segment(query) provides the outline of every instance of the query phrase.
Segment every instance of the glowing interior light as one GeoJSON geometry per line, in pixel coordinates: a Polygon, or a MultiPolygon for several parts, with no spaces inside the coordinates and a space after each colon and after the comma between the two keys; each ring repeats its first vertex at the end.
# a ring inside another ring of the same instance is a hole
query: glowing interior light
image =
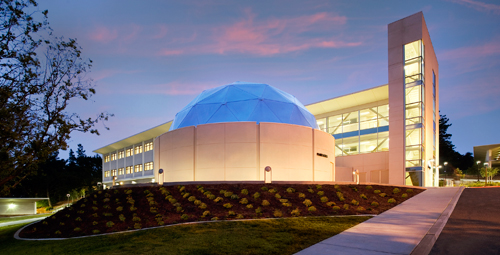
{"type": "Polygon", "coordinates": [[[8,205],[8,209],[13,209],[17,206],[16,205],[12,203],[8,205]]]}

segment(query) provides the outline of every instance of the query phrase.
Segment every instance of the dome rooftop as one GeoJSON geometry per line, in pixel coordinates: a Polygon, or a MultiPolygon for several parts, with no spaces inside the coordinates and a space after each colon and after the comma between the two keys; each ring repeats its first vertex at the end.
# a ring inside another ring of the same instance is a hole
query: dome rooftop
{"type": "Polygon", "coordinates": [[[234,122],[270,122],[292,124],[306,126],[317,129],[318,127],[315,117],[293,96],[269,85],[265,84],[253,83],[237,82],[230,84],[210,89],[204,91],[185,107],[181,111],[177,113],[171,126],[169,131],[184,127],[194,126],[211,123],[234,122]]]}

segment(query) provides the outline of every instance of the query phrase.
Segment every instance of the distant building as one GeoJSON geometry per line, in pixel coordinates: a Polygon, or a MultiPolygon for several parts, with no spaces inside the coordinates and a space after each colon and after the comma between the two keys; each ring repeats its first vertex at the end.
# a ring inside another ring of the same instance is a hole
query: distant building
{"type": "Polygon", "coordinates": [[[160,177],[164,182],[218,180],[264,180],[264,166],[272,166],[273,180],[294,181],[329,181],[342,182],[353,181],[353,171],[358,169],[360,182],[385,183],[397,185],[438,186],[439,130],[439,73],[438,64],[422,12],[420,12],[388,25],[388,84],[311,104],[304,107],[293,96],[264,84],[249,94],[235,92],[231,87],[242,86],[246,84],[232,84],[205,91],[177,115],[174,120],[93,151],[103,155],[103,184],[111,185],[113,176],[117,177],[117,184],[156,182],[160,177]],[[259,90],[270,87],[270,95],[259,94],[259,90]],[[159,168],[164,169],[164,174],[158,175],[159,168]],[[200,97],[205,101],[200,104],[200,97]]]}
{"type": "Polygon", "coordinates": [[[494,167],[500,168],[500,144],[490,144],[492,145],[488,145],[474,146],[473,150],[474,152],[474,158],[475,162],[476,162],[480,161],[479,165],[482,167],[486,162],[490,168],[491,167],[496,168],[494,167]]]}

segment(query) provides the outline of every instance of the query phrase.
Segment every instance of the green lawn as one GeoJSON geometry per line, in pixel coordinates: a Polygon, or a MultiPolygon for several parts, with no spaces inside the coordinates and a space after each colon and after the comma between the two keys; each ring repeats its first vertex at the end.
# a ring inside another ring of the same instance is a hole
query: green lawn
{"type": "Polygon", "coordinates": [[[222,222],[214,222],[203,224],[182,225],[128,233],[124,233],[98,237],[93,237],[56,241],[22,241],[14,239],[13,235],[23,224],[0,228],[0,250],[2,254],[292,254],[345,230],[370,218],[365,216],[361,217],[318,217],[222,222]]]}
{"type": "Polygon", "coordinates": [[[43,218],[48,216],[51,214],[44,214],[42,215],[35,215],[25,216],[7,217],[0,217],[0,223],[5,223],[9,222],[22,220],[36,218],[43,218]]]}

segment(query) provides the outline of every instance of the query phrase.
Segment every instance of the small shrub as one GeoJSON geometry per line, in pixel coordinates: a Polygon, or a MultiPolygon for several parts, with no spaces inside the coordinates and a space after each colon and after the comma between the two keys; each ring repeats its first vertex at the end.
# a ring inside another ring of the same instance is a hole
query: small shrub
{"type": "Polygon", "coordinates": [[[227,191],[225,190],[221,190],[220,189],[219,194],[223,194],[227,191]]]}
{"type": "Polygon", "coordinates": [[[272,188],[273,189],[269,189],[269,193],[275,193],[278,191],[276,189],[272,188]]]}
{"type": "Polygon", "coordinates": [[[202,215],[203,218],[210,215],[210,211],[206,210],[208,211],[204,211],[202,215]]]}
{"type": "Polygon", "coordinates": [[[177,202],[178,203],[174,203],[173,206],[176,207],[181,207],[181,204],[177,202]]]}
{"type": "Polygon", "coordinates": [[[78,214],[83,214],[85,212],[82,210],[77,211],[78,214]]]}
{"type": "Polygon", "coordinates": [[[349,210],[349,204],[344,204],[343,207],[344,210],[349,210]]]}
{"type": "Polygon", "coordinates": [[[114,215],[111,213],[103,213],[103,216],[110,217],[114,215]]]}
{"type": "Polygon", "coordinates": [[[407,193],[403,193],[402,196],[402,198],[407,198],[408,196],[408,194],[407,193]]]}
{"type": "Polygon", "coordinates": [[[295,189],[290,187],[286,189],[286,192],[289,193],[294,193],[295,191],[295,189]]]}
{"type": "Polygon", "coordinates": [[[357,206],[359,205],[359,202],[357,200],[353,199],[351,202],[352,205],[357,206]]]}
{"type": "Polygon", "coordinates": [[[194,196],[190,196],[188,199],[189,202],[192,202],[196,200],[196,197],[194,196]]]}
{"type": "Polygon", "coordinates": [[[379,196],[384,197],[386,196],[386,193],[380,193],[379,196]]]}
{"type": "Polygon", "coordinates": [[[329,202],[327,202],[326,205],[329,206],[334,206],[337,204],[335,202],[331,201],[329,202]]]}
{"type": "Polygon", "coordinates": [[[125,194],[131,194],[133,191],[130,189],[129,189],[125,191],[125,194]]]}
{"type": "Polygon", "coordinates": [[[97,201],[93,200],[95,201],[92,201],[94,205],[97,205],[97,201]]]}
{"type": "Polygon", "coordinates": [[[340,201],[344,201],[345,199],[342,193],[338,191],[336,193],[338,198],[340,201]]]}
{"type": "Polygon", "coordinates": [[[361,194],[360,196],[361,198],[366,200],[367,199],[368,199],[366,195],[365,194],[361,194]]]}
{"type": "Polygon", "coordinates": [[[135,223],[134,226],[135,229],[141,229],[142,227],[143,226],[139,223],[135,223]]]}
{"type": "Polygon", "coordinates": [[[219,202],[223,200],[223,198],[221,197],[216,197],[218,198],[214,199],[214,202],[218,203],[219,202]]]}
{"type": "Polygon", "coordinates": [[[253,208],[253,205],[252,204],[248,204],[246,207],[246,208],[251,209],[253,208]]]}
{"type": "Polygon", "coordinates": [[[214,217],[210,219],[213,221],[217,221],[218,219],[218,217],[214,217]]]}
{"type": "Polygon", "coordinates": [[[248,195],[248,190],[246,189],[242,189],[241,192],[241,194],[248,195]]]}
{"type": "Polygon", "coordinates": [[[234,193],[230,191],[226,191],[224,194],[225,197],[231,197],[233,194],[234,193]]]}
{"type": "Polygon", "coordinates": [[[119,220],[123,222],[126,220],[125,216],[122,214],[119,215],[119,220]]]}
{"type": "Polygon", "coordinates": [[[207,208],[207,204],[203,203],[201,203],[198,207],[201,209],[206,209],[207,208]]]}
{"type": "Polygon", "coordinates": [[[236,215],[237,214],[233,211],[231,210],[229,211],[228,212],[228,217],[232,217],[236,215]]]}
{"type": "Polygon", "coordinates": [[[353,191],[357,192],[358,190],[356,186],[349,185],[349,189],[350,187],[353,191]]]}
{"type": "Polygon", "coordinates": [[[111,200],[108,198],[106,198],[102,201],[105,203],[109,202],[111,200]]]}
{"type": "Polygon", "coordinates": [[[322,189],[322,186],[318,184],[319,185],[316,185],[317,190],[318,189],[322,189]]]}
{"type": "Polygon", "coordinates": [[[314,190],[311,188],[309,188],[308,191],[310,193],[314,193],[314,190]]]}
{"type": "Polygon", "coordinates": [[[74,220],[77,221],[81,221],[83,220],[79,217],[78,217],[74,220]]]}
{"type": "Polygon", "coordinates": [[[141,220],[141,218],[136,215],[134,215],[132,219],[134,222],[140,222],[141,220]]]}
{"type": "Polygon", "coordinates": [[[109,209],[111,207],[107,204],[102,207],[105,209],[109,209]]]}
{"type": "Polygon", "coordinates": [[[318,191],[317,194],[319,196],[323,196],[324,195],[324,191],[318,191]]]}
{"type": "Polygon", "coordinates": [[[273,214],[275,218],[276,216],[278,218],[283,216],[282,212],[280,210],[276,209],[273,214]]]}
{"type": "Polygon", "coordinates": [[[91,208],[95,211],[99,210],[97,209],[99,208],[94,206],[91,208]]]}
{"type": "Polygon", "coordinates": [[[49,224],[45,221],[43,221],[42,223],[43,225],[47,225],[49,224]]]}
{"type": "Polygon", "coordinates": [[[400,189],[398,188],[394,188],[393,190],[393,194],[396,194],[400,192],[400,189]]]}
{"type": "Polygon", "coordinates": [[[257,207],[259,208],[255,209],[256,214],[259,215],[263,212],[262,211],[261,207],[257,207]]]}
{"type": "Polygon", "coordinates": [[[106,224],[107,227],[110,228],[114,226],[115,225],[112,221],[108,221],[106,224]]]}
{"type": "Polygon", "coordinates": [[[283,206],[287,207],[291,207],[293,205],[291,203],[287,202],[286,203],[282,203],[283,206]]]}
{"type": "Polygon", "coordinates": [[[324,196],[323,197],[322,196],[320,200],[322,200],[320,201],[324,203],[328,202],[328,197],[324,196]]]}
{"type": "Polygon", "coordinates": [[[373,187],[369,185],[364,188],[368,190],[373,189],[373,187]]]}
{"type": "Polygon", "coordinates": [[[169,202],[172,204],[176,203],[178,201],[174,198],[169,198],[169,202]]]}
{"type": "Polygon", "coordinates": [[[356,210],[360,212],[367,210],[363,207],[361,206],[359,206],[359,208],[358,206],[356,210]]]}
{"type": "Polygon", "coordinates": [[[306,197],[304,193],[299,193],[299,198],[305,198],[306,197]]]}
{"type": "Polygon", "coordinates": [[[183,196],[183,198],[188,198],[190,195],[190,193],[185,193],[181,196],[183,196]]]}
{"type": "Polygon", "coordinates": [[[307,206],[308,207],[312,205],[312,201],[308,199],[305,199],[303,202],[303,204],[307,206]]]}
{"type": "Polygon", "coordinates": [[[124,207],[120,206],[116,208],[116,211],[121,211],[124,209],[122,208],[124,207]]]}
{"type": "Polygon", "coordinates": [[[59,225],[64,226],[66,224],[64,222],[60,222],[59,225]]]}
{"type": "Polygon", "coordinates": [[[156,214],[158,212],[156,207],[150,207],[150,212],[154,214],[156,214]]]}
{"type": "Polygon", "coordinates": [[[389,200],[388,198],[388,203],[393,204],[391,203],[396,203],[396,200],[394,198],[390,198],[389,200]]]}
{"type": "Polygon", "coordinates": [[[132,205],[129,209],[131,210],[129,211],[133,211],[137,210],[137,208],[133,206],[132,205]]]}
{"type": "Polygon", "coordinates": [[[379,205],[379,203],[375,201],[374,200],[371,204],[371,206],[376,207],[380,206],[379,205]]]}
{"type": "Polygon", "coordinates": [[[196,204],[198,206],[202,203],[201,200],[196,200],[193,202],[195,206],[196,204]]]}
{"type": "Polygon", "coordinates": [[[204,195],[208,197],[208,196],[212,194],[210,191],[206,191],[202,194],[204,195]]]}
{"type": "Polygon", "coordinates": [[[374,194],[378,194],[382,192],[379,190],[374,190],[374,194]]]}
{"type": "Polygon", "coordinates": [[[164,225],[165,223],[163,221],[159,220],[158,222],[157,220],[157,224],[160,226],[164,225]]]}
{"type": "Polygon", "coordinates": [[[176,207],[176,212],[183,212],[183,208],[181,206],[177,206],[179,207],[176,207]]]}
{"type": "Polygon", "coordinates": [[[179,187],[179,192],[183,192],[185,190],[185,186],[179,186],[178,189],[179,187]]]}
{"type": "Polygon", "coordinates": [[[71,216],[68,214],[64,215],[69,218],[71,216]]]}
{"type": "Polygon", "coordinates": [[[95,234],[99,234],[100,232],[101,231],[96,229],[91,231],[93,232],[91,233],[95,234]]]}
{"type": "Polygon", "coordinates": [[[232,194],[234,195],[231,195],[231,199],[234,200],[238,200],[239,198],[240,197],[236,194],[232,194]]]}
{"type": "Polygon", "coordinates": [[[260,193],[259,192],[255,192],[253,196],[256,201],[260,196],[260,193]]]}
{"type": "Polygon", "coordinates": [[[317,210],[315,206],[310,206],[309,208],[308,206],[308,211],[311,212],[313,212],[317,210]]]}
{"type": "Polygon", "coordinates": [[[210,194],[208,197],[210,200],[214,200],[216,197],[214,194],[210,194]]]}
{"type": "Polygon", "coordinates": [[[81,228],[77,227],[72,230],[76,232],[82,231],[81,230],[81,228]]]}
{"type": "Polygon", "coordinates": [[[299,208],[297,208],[291,211],[291,215],[294,217],[296,217],[300,216],[300,212],[299,208]]]}
{"type": "Polygon", "coordinates": [[[261,206],[269,206],[270,204],[268,200],[263,200],[261,204],[263,205],[261,206]]]}
{"type": "Polygon", "coordinates": [[[236,217],[236,219],[243,219],[244,217],[242,214],[238,214],[236,217]]]}
{"type": "Polygon", "coordinates": [[[243,205],[248,204],[248,199],[246,198],[242,198],[239,203],[241,204],[245,204],[243,205]]]}
{"type": "Polygon", "coordinates": [[[268,188],[265,186],[264,186],[260,188],[262,189],[260,190],[264,191],[268,191],[268,188]]]}
{"type": "Polygon", "coordinates": [[[93,217],[98,218],[99,217],[97,213],[92,214],[93,217]]]}
{"type": "Polygon", "coordinates": [[[81,204],[80,208],[81,207],[85,207],[85,204],[81,204]]]}
{"type": "Polygon", "coordinates": [[[227,203],[223,205],[226,209],[228,209],[232,208],[232,204],[228,203],[227,203]]]}
{"type": "Polygon", "coordinates": [[[281,195],[278,193],[276,193],[275,196],[276,199],[281,199],[281,195]]]}
{"type": "Polygon", "coordinates": [[[338,191],[341,191],[341,189],[339,185],[334,185],[334,189],[338,191]]]}
{"type": "Polygon", "coordinates": [[[282,203],[287,203],[288,201],[288,199],[280,199],[278,200],[282,203]]]}
{"type": "Polygon", "coordinates": [[[98,224],[98,222],[97,221],[93,221],[92,223],[94,226],[98,224]]]}
{"type": "Polygon", "coordinates": [[[412,193],[413,191],[413,189],[408,189],[407,188],[406,193],[412,193]]]}
{"type": "Polygon", "coordinates": [[[185,214],[182,214],[181,217],[182,220],[188,220],[189,219],[189,215],[185,214]]]}
{"type": "Polygon", "coordinates": [[[340,207],[338,206],[333,206],[332,208],[333,212],[334,210],[335,212],[340,210],[340,207]]]}

